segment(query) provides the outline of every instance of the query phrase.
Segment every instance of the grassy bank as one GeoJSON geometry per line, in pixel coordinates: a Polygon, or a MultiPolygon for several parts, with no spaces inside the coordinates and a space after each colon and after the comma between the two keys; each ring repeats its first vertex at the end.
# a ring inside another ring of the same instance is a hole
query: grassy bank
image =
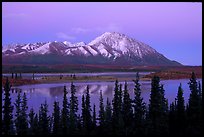
{"type": "MultiPolygon", "coordinates": [[[[110,76],[80,76],[73,78],[75,77],[65,76],[47,76],[40,79],[35,80],[29,79],[15,79],[9,78],[10,83],[11,81],[12,86],[17,86],[24,85],[35,84],[52,83],[57,83],[74,82],[100,82],[104,81],[109,82],[113,82],[117,79],[119,81],[131,81],[134,79],[132,78],[126,77],[122,78],[118,78],[110,76]]],[[[5,77],[3,78],[2,79],[2,83],[4,86],[6,79],[5,77]]],[[[151,80],[148,78],[141,78],[141,80],[151,80]]]]}

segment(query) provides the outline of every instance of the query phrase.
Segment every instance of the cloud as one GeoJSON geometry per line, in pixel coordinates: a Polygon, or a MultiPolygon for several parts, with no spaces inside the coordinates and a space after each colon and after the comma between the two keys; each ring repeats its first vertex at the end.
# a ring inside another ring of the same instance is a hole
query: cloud
{"type": "Polygon", "coordinates": [[[11,13],[3,15],[3,18],[24,18],[30,16],[28,14],[24,13],[11,13]]]}
{"type": "Polygon", "coordinates": [[[110,24],[104,27],[97,27],[96,30],[100,32],[121,32],[122,31],[122,27],[117,24],[114,23],[110,23],[110,24]]]}
{"type": "Polygon", "coordinates": [[[72,31],[75,33],[83,33],[90,32],[92,30],[90,29],[78,27],[76,28],[72,28],[72,31]]]}
{"type": "Polygon", "coordinates": [[[58,36],[56,37],[67,40],[72,40],[77,39],[75,37],[71,36],[68,35],[62,32],[56,33],[56,35],[58,36]]]}
{"type": "Polygon", "coordinates": [[[122,31],[122,27],[115,23],[111,23],[105,26],[102,26],[90,28],[85,28],[79,27],[73,28],[70,30],[74,33],[78,33],[76,34],[83,33],[98,32],[102,33],[100,32],[120,32],[122,31]]]}

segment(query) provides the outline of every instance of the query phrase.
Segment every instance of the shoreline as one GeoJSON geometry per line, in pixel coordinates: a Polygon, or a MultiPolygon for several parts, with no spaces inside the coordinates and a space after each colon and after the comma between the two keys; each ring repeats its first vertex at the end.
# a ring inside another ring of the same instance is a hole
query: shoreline
{"type": "MultiPolygon", "coordinates": [[[[11,85],[14,86],[30,85],[35,84],[48,84],[57,83],[74,82],[115,82],[116,80],[116,79],[120,82],[126,81],[130,81],[134,80],[134,78],[126,77],[122,78],[118,78],[109,76],[92,76],[86,77],[88,76],[83,76],[75,78],[65,77],[60,79],[60,77],[58,76],[51,76],[53,77],[48,77],[40,79],[35,80],[29,79],[13,79],[9,77],[9,79],[8,79],[11,85]]],[[[146,78],[140,78],[140,80],[146,81],[150,81],[152,79],[146,78]]],[[[6,78],[2,78],[2,85],[4,85],[6,80],[6,78]]]]}
{"type": "MultiPolygon", "coordinates": [[[[75,82],[115,82],[116,78],[119,82],[129,81],[133,81],[134,79],[129,77],[123,78],[107,77],[109,78],[96,78],[98,79],[94,78],[84,79],[80,78],[76,79],[56,79],[56,78],[60,78],[58,77],[54,77],[55,79],[54,80],[52,76],[52,78],[50,79],[41,79],[37,80],[25,79],[17,79],[17,80],[9,78],[9,81],[12,86],[21,86],[25,85],[42,84],[51,84],[58,83],[75,82]]],[[[189,79],[189,77],[187,78],[176,78],[166,79],[160,78],[161,82],[163,80],[170,80],[185,79],[189,79]]],[[[151,78],[142,77],[141,76],[140,81],[151,81],[151,78]]],[[[6,78],[2,78],[2,85],[4,85],[6,80],[6,78]]]]}
{"type": "MultiPolygon", "coordinates": [[[[131,81],[135,79],[134,77],[120,77],[114,76],[94,75],[88,75],[89,74],[93,74],[97,72],[87,73],[86,72],[87,75],[84,75],[78,76],[79,73],[61,73],[55,72],[57,73],[52,73],[46,72],[48,73],[44,73],[45,74],[45,76],[41,75],[43,76],[39,79],[32,80],[30,77],[30,79],[22,78],[18,78],[19,76],[19,72],[17,79],[13,78],[12,80],[11,75],[8,76],[9,78],[10,83],[14,86],[28,85],[35,84],[49,84],[56,83],[75,82],[113,82],[117,79],[119,82],[124,81],[131,81]],[[49,77],[49,74],[54,74],[54,75],[51,75],[49,77]],[[55,75],[55,74],[59,74],[57,75],[55,75]]],[[[167,80],[186,79],[190,79],[192,71],[194,71],[196,75],[196,78],[201,78],[202,80],[202,69],[200,68],[195,70],[191,69],[170,69],[157,72],[152,72],[149,74],[144,75],[140,77],[140,80],[145,81],[151,81],[152,77],[155,76],[155,75],[160,77],[160,80],[167,80]]],[[[3,73],[2,76],[2,85],[4,85],[6,80],[6,76],[3,76],[3,73]]],[[[121,73],[120,71],[116,71],[114,72],[100,72],[103,73],[121,73]]],[[[43,73],[35,73],[34,75],[41,74],[43,74],[43,73]]],[[[144,72],[145,71],[140,71],[140,73],[144,72]]],[[[22,75],[25,74],[27,73],[22,73],[22,75]]],[[[130,71],[129,71],[130,73],[132,72],[130,71]]],[[[83,74],[82,71],[81,74],[83,74]]]]}

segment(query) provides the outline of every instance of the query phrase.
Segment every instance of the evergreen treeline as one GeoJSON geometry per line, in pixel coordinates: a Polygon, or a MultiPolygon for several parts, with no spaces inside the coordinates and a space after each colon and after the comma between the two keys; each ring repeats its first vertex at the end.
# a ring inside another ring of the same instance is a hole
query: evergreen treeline
{"type": "Polygon", "coordinates": [[[48,105],[46,101],[40,106],[39,113],[34,112],[33,108],[27,113],[28,108],[26,94],[21,95],[20,91],[13,106],[11,103],[10,92],[11,87],[8,80],[8,78],[4,87],[4,93],[5,97],[3,106],[2,135],[10,135],[14,134],[19,135],[101,135],[157,135],[202,135],[202,92],[200,82],[197,82],[194,72],[192,75],[188,84],[191,92],[188,102],[186,104],[184,99],[182,85],[179,85],[177,95],[174,102],[168,105],[168,101],[165,97],[165,91],[163,87],[160,83],[160,78],[156,76],[152,77],[150,98],[149,101],[149,105],[145,104],[141,95],[141,90],[139,80],[139,74],[137,73],[134,81],[135,85],[134,90],[134,97],[132,100],[130,97],[126,81],[123,89],[122,84],[119,84],[117,80],[115,81],[114,96],[112,102],[107,98],[105,104],[102,92],[100,92],[99,105],[99,113],[96,115],[95,103],[91,109],[89,87],[87,85],[86,93],[82,95],[82,107],[80,115],[78,112],[78,99],[76,95],[76,90],[75,85],[71,82],[71,92],[70,98],[66,97],[68,93],[64,85],[64,92],[62,108],[60,108],[59,102],[55,101],[53,105],[53,113],[50,117],[48,114],[48,105]],[[13,107],[15,107],[15,117],[12,115],[13,107]]]}

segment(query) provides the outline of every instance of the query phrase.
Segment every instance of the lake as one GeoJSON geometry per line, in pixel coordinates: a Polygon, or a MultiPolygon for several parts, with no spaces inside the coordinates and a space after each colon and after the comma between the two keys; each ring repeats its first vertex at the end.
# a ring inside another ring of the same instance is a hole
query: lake
{"type": "MultiPolygon", "coordinates": [[[[68,83],[63,83],[41,84],[27,85],[12,87],[11,92],[12,103],[13,102],[14,102],[17,96],[17,91],[25,92],[27,96],[29,109],[29,111],[32,106],[37,113],[38,111],[41,103],[42,103],[46,100],[49,106],[49,113],[51,114],[53,111],[53,102],[56,100],[60,102],[60,106],[62,106],[63,93],[63,89],[65,85],[66,86],[68,93],[68,97],[70,97],[70,88],[71,82],[66,82],[68,83]]],[[[96,105],[96,111],[98,111],[99,101],[99,93],[101,90],[104,98],[104,104],[106,104],[106,99],[109,98],[109,100],[113,100],[114,90],[114,86],[115,82],[110,82],[103,81],[99,82],[73,82],[76,87],[79,106],[79,111],[77,112],[81,113],[81,99],[82,95],[86,92],[86,88],[89,84],[91,101],[91,106],[96,105]]],[[[164,85],[165,92],[165,96],[168,100],[169,104],[174,100],[177,94],[179,84],[181,83],[184,91],[184,96],[185,102],[187,102],[189,97],[190,92],[188,83],[190,79],[181,79],[177,80],[162,80],[160,83],[164,85]]],[[[151,86],[151,81],[140,81],[142,94],[141,95],[146,103],[147,103],[148,105],[149,101],[151,86]]],[[[118,72],[114,73],[110,72],[112,73],[92,73],[89,75],[109,75],[117,77],[130,77],[134,79],[136,73],[132,72],[118,72]]],[[[132,81],[127,81],[129,93],[131,98],[133,99],[134,97],[134,82],[132,81]]],[[[80,74],[77,73],[76,75],[88,75],[88,73],[80,74]]],[[[144,75],[149,73],[147,72],[143,72],[145,73],[140,73],[140,75],[144,75]]],[[[124,81],[118,82],[122,84],[124,89],[124,81]]],[[[201,82],[202,85],[202,79],[197,80],[201,82]]],[[[4,94],[2,94],[2,98],[4,98],[4,94]]],[[[54,74],[48,74],[51,75],[56,75],[54,74]]],[[[42,74],[37,76],[42,76],[42,74]]],[[[43,74],[43,76],[45,75],[47,74],[43,74]]],[[[30,76],[32,75],[31,73],[30,76]]]]}

